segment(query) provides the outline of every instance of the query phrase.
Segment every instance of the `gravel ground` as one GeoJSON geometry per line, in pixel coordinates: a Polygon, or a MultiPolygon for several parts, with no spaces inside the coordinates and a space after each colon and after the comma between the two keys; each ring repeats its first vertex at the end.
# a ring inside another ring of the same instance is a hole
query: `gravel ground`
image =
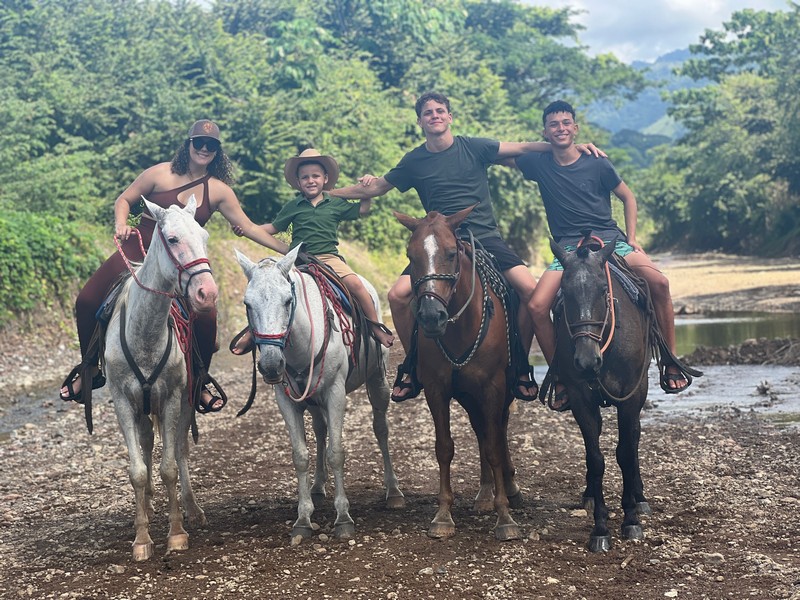
{"type": "MultiPolygon", "coordinates": [[[[75,358],[74,350],[42,351],[52,347],[6,331],[0,359],[0,381],[12,395],[0,407],[4,420],[26,408],[36,417],[0,437],[0,553],[0,598],[357,598],[370,599],[476,598],[607,599],[694,598],[800,598],[800,544],[797,536],[800,507],[800,430],[780,428],[749,412],[724,408],[687,419],[648,420],[642,431],[641,459],[645,490],[655,514],[644,519],[645,539],[639,543],[619,539],[621,478],[614,460],[615,413],[607,409],[603,446],[607,461],[606,486],[614,543],[608,554],[590,554],[585,548],[592,520],[578,505],[584,474],[582,441],[571,416],[549,412],[538,404],[517,403],[510,425],[510,448],[525,501],[513,514],[525,533],[523,541],[500,543],[491,535],[495,516],[471,511],[479,476],[476,443],[463,411],[454,405],[453,421],[456,455],[453,466],[455,537],[433,541],[424,534],[435,510],[438,481],[431,420],[423,400],[390,406],[390,444],[408,507],[397,512],[384,508],[380,456],[372,434],[368,404],[362,392],[353,394],[345,427],[347,488],[357,532],[351,541],[332,538],[332,497],[315,511],[316,536],[295,546],[288,537],[296,514],[296,486],[287,435],[271,394],[263,383],[252,411],[236,419],[249,391],[249,363],[242,358],[218,375],[232,401],[223,413],[198,417],[201,438],[192,451],[193,485],[209,522],[206,528],[192,531],[189,551],[164,556],[167,525],[163,487],[156,482],[156,517],[151,528],[157,556],[144,564],[131,561],[133,501],[127,474],[127,456],[108,397],[96,395],[94,436],[86,433],[81,407],[55,401],[57,384],[75,358]],[[43,401],[42,384],[52,391],[43,401]]],[[[774,287],[769,297],[797,310],[796,286],[774,287]]],[[[714,299],[687,296],[685,305],[714,309],[714,299]]],[[[651,385],[651,399],[663,398],[660,389],[651,385]]],[[[732,292],[724,290],[717,303],[728,302],[732,292]]]]}

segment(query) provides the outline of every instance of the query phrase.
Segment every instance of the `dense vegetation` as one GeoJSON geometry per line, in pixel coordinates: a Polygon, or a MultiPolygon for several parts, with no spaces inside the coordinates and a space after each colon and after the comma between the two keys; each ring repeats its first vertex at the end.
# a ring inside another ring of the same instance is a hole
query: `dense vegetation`
{"type": "MultiPolygon", "coordinates": [[[[511,0],[222,0],[200,3],[189,0],[5,0],[0,7],[0,154],[4,167],[0,172],[0,320],[70,289],[69,283],[84,280],[105,254],[91,240],[110,238],[113,200],[142,169],[169,158],[194,119],[209,117],[221,124],[225,149],[236,165],[236,192],[253,221],[270,220],[292,192],[282,178],[283,162],[307,142],[339,159],[344,184],[367,172],[382,174],[420,140],[412,103],[422,90],[438,89],[452,98],[456,133],[510,140],[539,139],[541,108],[552,99],[564,98],[583,108],[596,101],[635,97],[646,85],[643,75],[609,55],[589,57],[581,46],[570,9],[546,9],[511,0]]],[[[676,95],[674,115],[690,133],[676,146],[653,149],[651,173],[627,172],[624,153],[611,153],[640,197],[643,221],[655,214],[652,226],[660,243],[748,252],[774,251],[776,237],[797,234],[796,165],[798,129],[780,125],[797,124],[796,73],[797,7],[792,13],[741,13],[730,37],[709,35],[702,50],[711,57],[685,74],[709,79],[717,85],[676,95]],[[759,50],[758,40],[783,39],[782,45],[759,50]],[[746,19],[757,20],[758,28],[747,34],[746,19]],[[718,231],[703,235],[711,216],[718,231]]],[[[492,169],[491,180],[501,225],[510,242],[523,254],[535,253],[546,236],[546,226],[534,186],[506,168],[492,169]]],[[[405,235],[390,214],[392,209],[418,214],[421,209],[415,194],[393,192],[375,203],[375,214],[352,225],[346,233],[372,247],[401,251],[405,235]]],[[[586,124],[581,135],[609,148],[607,133],[586,124]]]]}

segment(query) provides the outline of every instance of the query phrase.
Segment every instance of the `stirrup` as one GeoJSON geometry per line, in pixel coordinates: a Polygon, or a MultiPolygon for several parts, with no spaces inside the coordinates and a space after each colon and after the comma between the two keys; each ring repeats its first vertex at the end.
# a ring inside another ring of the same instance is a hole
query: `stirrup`
{"type": "Polygon", "coordinates": [[[198,413],[203,414],[218,412],[222,410],[226,405],[228,401],[227,396],[222,388],[212,376],[207,375],[205,383],[200,387],[195,404],[195,409],[198,413]],[[202,401],[202,397],[203,391],[207,391],[211,396],[211,400],[206,403],[202,401]],[[221,399],[222,403],[217,409],[213,406],[221,399]],[[215,394],[215,390],[219,395],[215,394]]]}
{"type": "Polygon", "coordinates": [[[249,353],[254,351],[256,347],[254,340],[251,340],[251,343],[244,349],[239,353],[235,352],[235,348],[238,343],[246,333],[250,331],[250,327],[248,326],[242,330],[234,336],[229,345],[229,351],[236,356],[243,356],[249,353]]]}
{"type": "Polygon", "coordinates": [[[529,366],[527,372],[519,373],[512,383],[512,394],[514,398],[524,401],[532,401],[536,400],[539,394],[539,386],[535,379],[533,367],[529,366]],[[531,390],[536,390],[530,395],[523,395],[518,388],[524,387],[526,391],[531,392],[531,390]],[[529,379],[527,380],[523,379],[526,375],[529,379]]]}
{"type": "Polygon", "coordinates": [[[395,402],[400,402],[417,397],[423,388],[416,376],[415,368],[411,367],[407,367],[405,363],[398,366],[397,374],[392,388],[397,387],[402,391],[411,390],[403,395],[399,395],[391,394],[391,400],[395,402]],[[403,380],[405,375],[408,375],[410,380],[409,383],[403,380]]]}
{"type": "MultiPolygon", "coordinates": [[[[81,375],[83,368],[83,364],[79,364],[73,368],[63,382],[61,388],[66,387],[68,391],[67,396],[62,396],[59,387],[59,398],[64,401],[74,401],[79,404],[83,404],[82,396],[83,394],[83,386],[79,392],[74,392],[73,384],[81,375]]],[[[97,389],[102,387],[106,384],[106,379],[101,370],[92,379],[92,389],[97,389]]]]}

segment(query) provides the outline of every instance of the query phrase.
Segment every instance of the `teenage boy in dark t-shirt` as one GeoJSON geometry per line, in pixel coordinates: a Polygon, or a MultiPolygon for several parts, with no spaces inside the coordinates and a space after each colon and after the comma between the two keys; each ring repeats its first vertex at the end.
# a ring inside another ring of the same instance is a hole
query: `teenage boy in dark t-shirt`
{"type": "MultiPolygon", "coordinates": [[[[469,206],[477,205],[465,222],[487,251],[495,256],[504,275],[520,297],[520,310],[517,316],[524,350],[529,351],[533,335],[531,318],[526,307],[537,283],[525,264],[500,236],[493,213],[487,171],[489,166],[501,159],[517,156],[525,152],[548,152],[550,144],[539,142],[515,143],[453,135],[450,127],[453,119],[448,98],[436,92],[427,92],[419,97],[415,105],[418,123],[426,138],[425,143],[407,153],[395,167],[382,177],[364,176],[357,185],[331,190],[332,194],[347,198],[363,199],[383,195],[395,187],[402,192],[415,188],[427,213],[433,210],[449,215],[469,206]]],[[[395,326],[406,353],[410,346],[414,320],[410,306],[413,294],[409,272],[407,268],[389,291],[388,298],[395,326]]],[[[411,373],[401,373],[392,392],[392,400],[400,401],[415,397],[422,390],[411,373]]],[[[526,400],[536,399],[538,387],[529,373],[518,380],[514,390],[515,397],[526,400]]]]}
{"type": "MultiPolygon", "coordinates": [[[[607,158],[585,157],[575,146],[574,140],[578,130],[574,109],[566,102],[558,101],[549,105],[543,112],[544,137],[552,146],[552,153],[531,153],[516,157],[513,161],[527,179],[537,182],[542,197],[551,234],[557,243],[569,250],[573,250],[582,237],[581,231],[587,229],[605,242],[616,241],[616,253],[624,258],[633,271],[648,282],[659,326],[670,350],[675,353],[674,313],[668,281],[636,241],[637,203],[634,195],[607,158]],[[611,192],[621,200],[624,208],[625,232],[621,231],[612,217],[611,206],[611,192]]],[[[556,258],[539,280],[529,304],[537,339],[547,362],[551,363],[555,350],[555,335],[550,310],[560,285],[563,268],[556,258]]],[[[663,384],[673,393],[684,391],[689,382],[674,364],[666,364],[663,384]]],[[[565,410],[570,406],[563,384],[557,383],[551,409],[565,410]]]]}

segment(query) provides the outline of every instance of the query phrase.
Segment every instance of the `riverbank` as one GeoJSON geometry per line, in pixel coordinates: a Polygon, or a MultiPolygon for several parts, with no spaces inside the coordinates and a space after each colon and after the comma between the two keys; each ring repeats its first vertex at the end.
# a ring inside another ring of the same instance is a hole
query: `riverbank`
{"type": "MultiPolygon", "coordinates": [[[[0,550],[0,599],[140,598],[191,599],[285,598],[387,600],[522,598],[544,600],[675,598],[696,599],[749,598],[790,600],[800,597],[800,545],[797,541],[797,514],[800,507],[800,429],[783,427],[763,418],[757,409],[731,406],[725,394],[713,392],[721,382],[737,388],[752,404],[800,398],[800,376],[788,375],[784,389],[764,386],[738,369],[697,380],[688,393],[670,397],[651,383],[651,407],[645,410],[640,453],[644,486],[654,514],[644,519],[645,540],[633,543],[619,539],[621,482],[614,456],[616,413],[606,409],[602,446],[606,459],[606,487],[614,545],[607,554],[589,554],[585,548],[592,520],[577,504],[585,482],[583,442],[572,418],[534,403],[517,403],[509,425],[509,443],[524,501],[512,514],[524,533],[521,541],[499,544],[491,533],[495,516],[472,511],[480,473],[477,446],[464,412],[453,404],[452,427],[456,452],[452,466],[457,534],[449,540],[431,540],[424,534],[434,514],[438,484],[432,422],[423,399],[389,406],[390,447],[407,505],[403,511],[388,511],[383,504],[382,471],[364,391],[352,393],[345,424],[346,486],[357,531],[352,541],[334,539],[331,491],[312,519],[319,529],[312,539],[293,547],[288,536],[296,513],[296,482],[284,425],[268,387],[261,380],[254,407],[242,418],[235,417],[249,393],[249,359],[219,359],[230,403],[222,413],[198,417],[200,444],[192,447],[191,473],[195,491],[210,523],[191,531],[190,550],[164,556],[167,523],[163,486],[157,481],[152,532],[157,556],[143,564],[130,559],[133,513],[126,454],[107,389],[95,395],[94,435],[87,435],[81,406],[56,400],[56,383],[50,396],[24,389],[14,401],[20,407],[36,404],[34,417],[0,440],[0,550]],[[667,418],[668,407],[695,401],[701,394],[714,400],[688,415],[667,418]]],[[[75,351],[16,339],[25,353],[6,352],[2,351],[6,381],[62,379],[75,351]]],[[[676,295],[676,305],[684,299],[714,311],[733,293],[742,293],[744,310],[750,310],[747,289],[725,289],[712,301],[708,294],[676,295]]],[[[795,286],[772,285],[780,307],[791,306],[795,286]]],[[[677,291],[694,276],[686,266],[673,285],[677,291]]],[[[403,353],[397,346],[391,351],[390,374],[403,353]]],[[[709,260],[699,261],[697,277],[708,276],[709,260]]],[[[736,271],[718,280],[730,285],[736,271]]]]}

